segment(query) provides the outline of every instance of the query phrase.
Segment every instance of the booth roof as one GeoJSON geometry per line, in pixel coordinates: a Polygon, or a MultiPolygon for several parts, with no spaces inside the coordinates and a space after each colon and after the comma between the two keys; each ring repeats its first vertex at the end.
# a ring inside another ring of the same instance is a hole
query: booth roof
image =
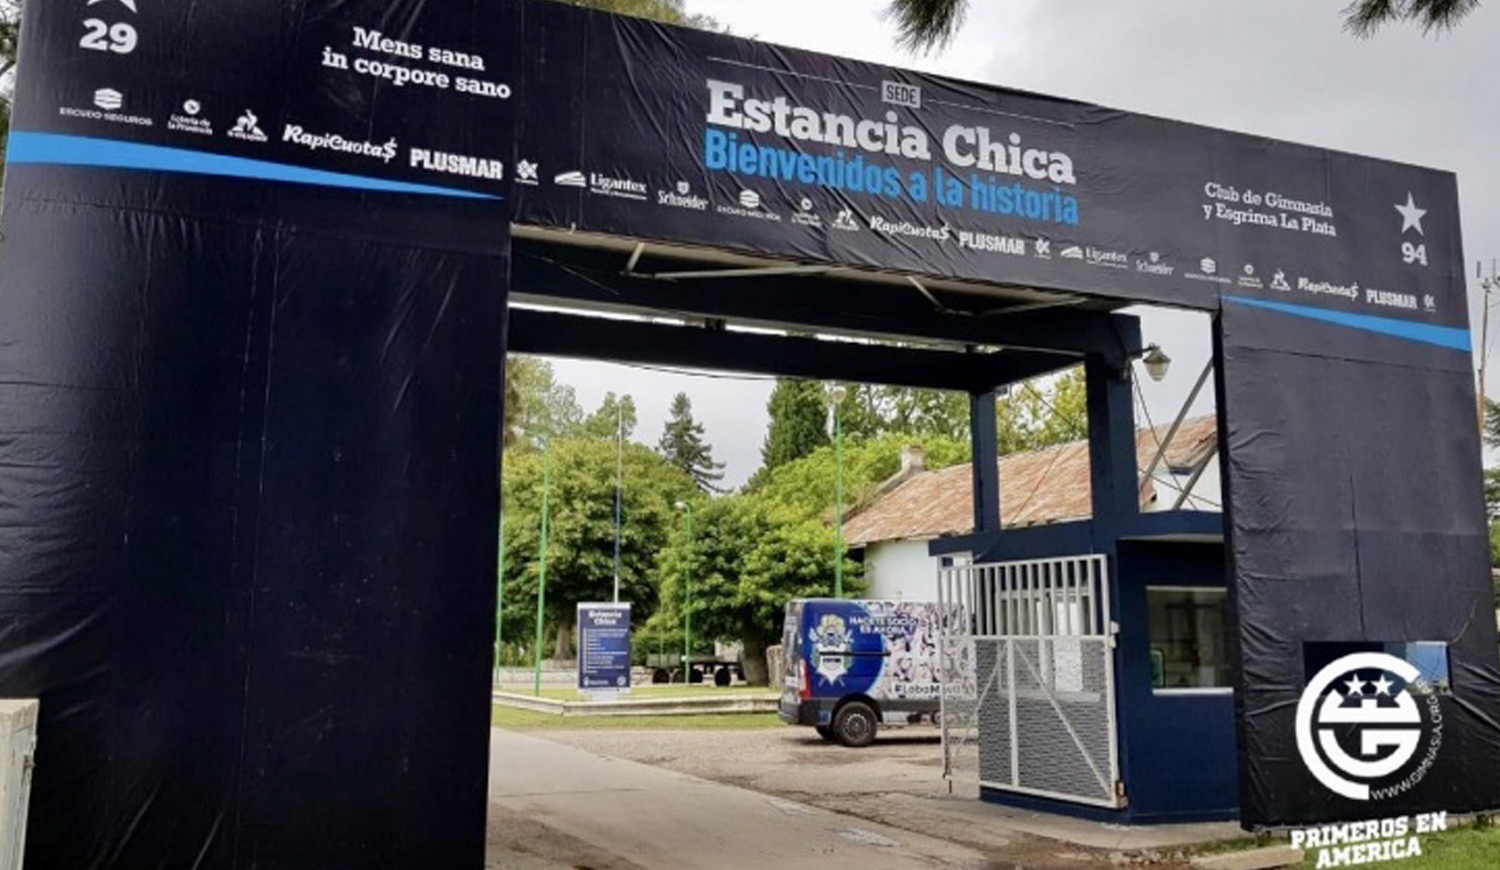
{"type": "MultiPolygon", "coordinates": [[[[974,527],[971,464],[965,464],[934,471],[906,470],[882,484],[873,497],[844,524],[846,546],[857,548],[882,541],[931,539],[972,533],[974,527]]],[[[1000,459],[1001,513],[1004,527],[1032,526],[1086,518],[1092,513],[1088,441],[1080,440],[1000,459]]],[[[1195,466],[1216,449],[1216,418],[1207,416],[1185,420],[1169,447],[1156,473],[1195,466]]],[[[1144,470],[1158,450],[1170,427],[1137,430],[1136,442],[1138,467],[1144,470]]],[[[1156,497],[1154,484],[1148,484],[1142,495],[1143,506],[1156,497]]]]}

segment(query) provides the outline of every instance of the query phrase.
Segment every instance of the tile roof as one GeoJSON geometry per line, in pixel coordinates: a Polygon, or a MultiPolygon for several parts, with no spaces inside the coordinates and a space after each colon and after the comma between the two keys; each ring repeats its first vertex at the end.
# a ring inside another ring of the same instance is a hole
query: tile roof
{"type": "MultiPolygon", "coordinates": [[[[846,545],[856,548],[873,542],[912,539],[922,540],[970,533],[973,528],[971,465],[967,464],[891,479],[870,501],[844,524],[846,545]]],[[[1002,458],[1000,464],[1002,518],[1006,527],[1044,524],[1088,517],[1091,512],[1089,454],[1087,441],[1078,441],[1002,458]]],[[[1194,465],[1216,448],[1216,420],[1212,415],[1185,420],[1160,466],[1175,468],[1194,465]]],[[[1151,461],[1169,427],[1137,430],[1137,463],[1142,471],[1151,461]]],[[[1149,501],[1155,494],[1149,484],[1142,501],[1149,501]]]]}

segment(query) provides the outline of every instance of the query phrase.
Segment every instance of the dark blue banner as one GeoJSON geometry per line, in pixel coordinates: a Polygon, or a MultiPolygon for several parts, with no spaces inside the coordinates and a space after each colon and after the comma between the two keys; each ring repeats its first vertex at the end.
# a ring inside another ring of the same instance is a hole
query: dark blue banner
{"type": "Polygon", "coordinates": [[[589,694],[616,694],[628,692],[630,685],[631,651],[631,608],[629,604],[580,603],[577,608],[577,625],[578,689],[589,694]]]}

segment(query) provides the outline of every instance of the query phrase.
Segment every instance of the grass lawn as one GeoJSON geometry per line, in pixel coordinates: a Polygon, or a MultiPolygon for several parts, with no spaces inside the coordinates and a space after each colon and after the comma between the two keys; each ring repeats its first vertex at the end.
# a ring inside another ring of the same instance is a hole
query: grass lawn
{"type": "MultiPolygon", "coordinates": [[[[1491,826],[1482,828],[1468,827],[1456,828],[1440,834],[1420,836],[1422,856],[1410,859],[1367,866],[1387,867],[1393,870],[1476,870],[1500,867],[1500,827],[1491,826]]],[[[1315,868],[1316,851],[1308,851],[1308,859],[1298,868],[1315,868]]]]}
{"type": "Polygon", "coordinates": [[[646,716],[562,716],[507,707],[495,706],[492,713],[492,725],[517,730],[565,729],[660,730],[710,730],[755,729],[783,727],[775,713],[712,714],[679,716],[656,715],[646,716]]]}
{"type": "MultiPolygon", "coordinates": [[[[778,690],[768,687],[735,686],[723,688],[699,685],[691,686],[664,684],[632,687],[627,699],[685,697],[766,696],[776,694],[778,690]]],[[[543,687],[541,694],[544,698],[569,701],[581,701],[586,699],[575,688],[543,687]]],[[[533,695],[533,683],[501,685],[497,690],[516,694],[533,695]]]]}

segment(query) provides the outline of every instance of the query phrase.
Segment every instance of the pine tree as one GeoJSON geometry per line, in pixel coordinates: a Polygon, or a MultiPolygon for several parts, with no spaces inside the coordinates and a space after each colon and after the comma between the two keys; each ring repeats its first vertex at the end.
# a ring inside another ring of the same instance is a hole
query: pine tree
{"type": "Polygon", "coordinates": [[[827,427],[827,407],[823,385],[818,382],[780,379],[768,402],[770,425],[762,450],[763,471],[767,471],[810,454],[819,447],[830,443],[827,427]]]}
{"type": "Polygon", "coordinates": [[[704,426],[693,419],[690,398],[684,393],[679,393],[674,397],[669,417],[658,445],[658,451],[673,465],[691,476],[703,491],[721,491],[717,484],[724,476],[723,471],[724,465],[713,460],[711,447],[702,440],[705,432],[704,426]]]}

